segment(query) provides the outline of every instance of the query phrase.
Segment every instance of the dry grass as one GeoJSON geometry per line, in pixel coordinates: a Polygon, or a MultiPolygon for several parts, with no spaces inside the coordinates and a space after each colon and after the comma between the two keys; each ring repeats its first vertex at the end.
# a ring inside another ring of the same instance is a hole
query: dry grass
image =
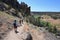
{"type": "Polygon", "coordinates": [[[46,19],[48,18],[40,19],[47,22],[49,22],[54,26],[56,26],[59,31],[60,29],[60,19],[56,19],[56,20],[50,17],[51,18],[46,19]]]}
{"type": "Polygon", "coordinates": [[[12,24],[15,19],[18,20],[20,19],[16,17],[15,17],[4,12],[1,12],[0,10],[0,22],[2,22],[2,26],[0,28],[0,35],[1,39],[0,40],[3,39],[4,35],[2,35],[2,33],[6,34],[6,32],[9,32],[10,28],[11,30],[13,25],[12,24]]]}
{"type": "Polygon", "coordinates": [[[12,24],[15,19],[18,20],[20,19],[16,17],[15,17],[4,12],[1,12],[0,10],[0,20],[3,24],[3,26],[1,27],[5,28],[5,26],[10,25],[10,22],[12,24]]]}

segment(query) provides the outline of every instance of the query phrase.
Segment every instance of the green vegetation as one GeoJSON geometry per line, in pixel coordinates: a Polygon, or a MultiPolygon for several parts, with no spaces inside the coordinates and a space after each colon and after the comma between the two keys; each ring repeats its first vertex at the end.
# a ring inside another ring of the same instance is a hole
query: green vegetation
{"type": "Polygon", "coordinates": [[[56,26],[54,26],[49,22],[44,21],[40,19],[40,17],[28,16],[27,19],[29,19],[25,21],[29,22],[34,25],[40,27],[46,27],[46,30],[50,31],[48,32],[56,33],[57,31],[57,30],[56,26]]]}
{"type": "Polygon", "coordinates": [[[37,18],[41,15],[34,15],[35,18],[37,18]]]}
{"type": "Polygon", "coordinates": [[[56,26],[54,26],[53,31],[53,33],[57,33],[57,29],[56,26]]]}
{"type": "Polygon", "coordinates": [[[50,23],[48,22],[46,22],[40,19],[40,17],[35,18],[34,16],[29,16],[28,18],[30,23],[31,23],[38,26],[43,27],[50,26],[50,23]]]}
{"type": "Polygon", "coordinates": [[[53,14],[55,15],[49,15],[54,19],[60,19],[60,14],[53,14]]]}

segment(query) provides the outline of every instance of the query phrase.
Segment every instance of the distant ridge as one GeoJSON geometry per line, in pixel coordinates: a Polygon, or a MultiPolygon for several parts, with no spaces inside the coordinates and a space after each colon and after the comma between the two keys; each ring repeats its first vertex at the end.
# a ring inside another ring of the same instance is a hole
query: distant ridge
{"type": "Polygon", "coordinates": [[[60,14],[60,12],[31,12],[31,14],[60,14]]]}

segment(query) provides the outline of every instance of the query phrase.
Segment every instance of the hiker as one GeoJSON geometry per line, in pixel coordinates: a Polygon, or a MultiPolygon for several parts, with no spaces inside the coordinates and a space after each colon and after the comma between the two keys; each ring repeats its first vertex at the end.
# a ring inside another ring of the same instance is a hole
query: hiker
{"type": "Polygon", "coordinates": [[[17,28],[18,27],[17,24],[17,20],[14,20],[13,26],[14,24],[14,29],[15,33],[18,33],[17,28]]]}
{"type": "Polygon", "coordinates": [[[22,25],[23,23],[23,18],[21,21],[22,25]]]}
{"type": "Polygon", "coordinates": [[[22,27],[23,21],[21,18],[19,22],[22,27]]]}
{"type": "Polygon", "coordinates": [[[19,21],[21,27],[21,18],[19,21]]]}

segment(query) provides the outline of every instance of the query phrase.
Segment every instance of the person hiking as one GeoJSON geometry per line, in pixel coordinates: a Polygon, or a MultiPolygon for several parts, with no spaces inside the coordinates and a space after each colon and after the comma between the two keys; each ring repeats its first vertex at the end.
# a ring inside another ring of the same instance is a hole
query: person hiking
{"type": "Polygon", "coordinates": [[[23,19],[21,19],[21,23],[23,24],[23,19]]]}
{"type": "Polygon", "coordinates": [[[21,18],[19,21],[21,27],[21,18]]]}
{"type": "Polygon", "coordinates": [[[13,26],[14,24],[14,29],[15,33],[18,33],[17,28],[18,27],[17,24],[17,20],[14,20],[13,26]]]}
{"type": "Polygon", "coordinates": [[[23,19],[20,19],[19,24],[20,22],[21,27],[23,23],[23,19]]]}

